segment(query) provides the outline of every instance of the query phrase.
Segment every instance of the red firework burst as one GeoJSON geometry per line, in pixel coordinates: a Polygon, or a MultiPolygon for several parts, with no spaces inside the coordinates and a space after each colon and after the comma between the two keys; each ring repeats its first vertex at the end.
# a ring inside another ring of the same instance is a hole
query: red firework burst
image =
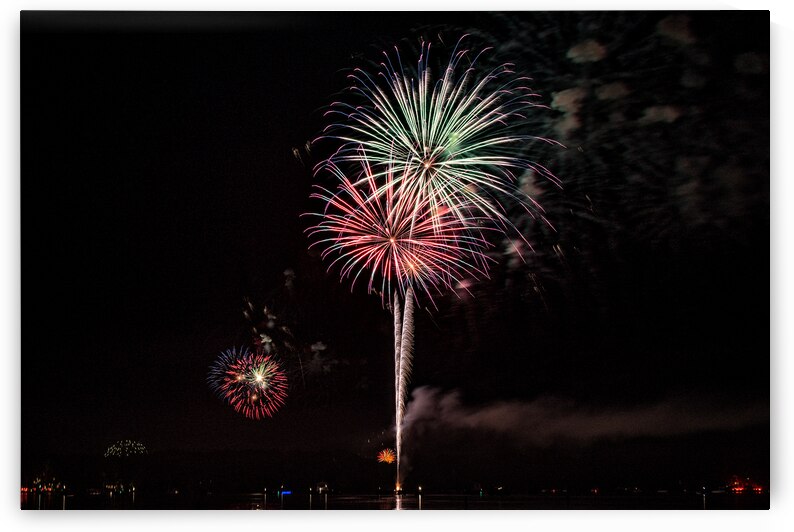
{"type": "Polygon", "coordinates": [[[392,449],[386,448],[379,452],[377,456],[378,462],[390,464],[395,462],[396,456],[392,449]]]}
{"type": "Polygon", "coordinates": [[[287,395],[287,378],[278,360],[260,349],[253,352],[243,347],[239,352],[233,348],[221,354],[210,370],[208,380],[212,389],[238,412],[252,419],[257,420],[272,416],[284,403],[287,395]]]}
{"type": "Polygon", "coordinates": [[[331,266],[341,263],[341,277],[353,279],[353,285],[359,277],[368,278],[368,292],[379,291],[383,299],[390,298],[394,287],[403,295],[411,288],[425,293],[430,298],[464,278],[486,276],[489,259],[485,253],[488,245],[482,234],[485,228],[481,218],[473,214],[464,221],[452,214],[449,208],[417,190],[403,185],[410,181],[404,176],[396,177],[390,167],[383,173],[375,172],[365,159],[362,164],[362,175],[355,182],[333,163],[328,166],[341,182],[336,193],[318,187],[313,197],[321,199],[325,204],[323,213],[314,213],[322,218],[319,224],[308,230],[316,239],[313,244],[323,247],[322,258],[332,257],[331,266]]]}

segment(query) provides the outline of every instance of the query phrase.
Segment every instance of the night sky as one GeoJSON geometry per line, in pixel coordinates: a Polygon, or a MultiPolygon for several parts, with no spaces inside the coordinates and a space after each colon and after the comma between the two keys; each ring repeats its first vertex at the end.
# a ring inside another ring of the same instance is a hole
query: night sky
{"type": "Polygon", "coordinates": [[[463,33],[531,77],[547,109],[528,119],[539,135],[557,138],[568,148],[545,146],[532,155],[562,179],[562,191],[546,183],[529,183],[556,230],[515,215],[515,221],[535,248],[521,260],[504,241],[494,240],[492,277],[470,285],[473,296],[449,294],[417,312],[416,352],[406,449],[407,481],[457,490],[503,483],[517,490],[555,486],[626,485],[670,486],[726,482],[734,474],[769,483],[769,13],[455,13],[191,14],[22,12],[21,21],[21,205],[23,321],[22,388],[22,481],[48,468],[60,477],[89,485],[101,476],[103,450],[119,439],[143,441],[166,482],[188,484],[202,480],[330,482],[352,489],[371,489],[391,478],[374,460],[379,449],[393,446],[393,383],[391,315],[362,285],[353,290],[308,247],[307,229],[313,164],[330,154],[330,143],[305,147],[327,124],[324,107],[343,95],[351,67],[364,66],[397,43],[408,58],[422,37],[437,42],[440,61],[463,33]],[[207,369],[221,351],[253,342],[251,318],[266,306],[294,332],[288,403],[271,420],[250,421],[223,404],[206,385],[207,369]]]}

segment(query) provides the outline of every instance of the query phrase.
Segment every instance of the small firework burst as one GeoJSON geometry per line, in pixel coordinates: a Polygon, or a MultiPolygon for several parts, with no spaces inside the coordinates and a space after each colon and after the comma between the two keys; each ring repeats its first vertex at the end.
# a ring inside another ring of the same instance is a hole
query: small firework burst
{"type": "Polygon", "coordinates": [[[393,450],[389,448],[386,448],[379,452],[377,456],[378,462],[390,464],[394,463],[396,459],[396,456],[393,450]]]}
{"type": "Polygon", "coordinates": [[[252,352],[245,348],[238,350],[233,348],[222,353],[211,367],[208,377],[208,383],[221,399],[227,402],[238,412],[252,419],[257,420],[272,416],[284,403],[287,395],[287,379],[279,361],[272,355],[261,349],[252,352]]]}
{"type": "Polygon", "coordinates": [[[132,440],[120,440],[108,447],[104,454],[105,458],[115,457],[119,458],[147,454],[147,449],[142,443],[132,440]]]}

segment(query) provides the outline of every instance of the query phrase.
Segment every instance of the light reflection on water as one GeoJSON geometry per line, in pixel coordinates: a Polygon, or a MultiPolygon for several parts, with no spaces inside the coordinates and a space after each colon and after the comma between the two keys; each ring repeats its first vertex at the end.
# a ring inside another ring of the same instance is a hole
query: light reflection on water
{"type": "MultiPolygon", "coordinates": [[[[198,493],[160,494],[137,492],[135,498],[103,495],[69,494],[64,497],[60,494],[33,494],[23,493],[20,502],[23,509],[59,510],[64,509],[175,509],[304,510],[318,511],[329,510],[446,510],[576,509],[703,509],[704,499],[701,494],[677,495],[646,495],[548,496],[534,495],[491,497],[474,494],[406,494],[396,497],[392,494],[387,496],[352,494],[322,494],[296,493],[281,497],[267,497],[265,493],[196,494],[198,493]]],[[[769,496],[752,494],[740,495],[723,494],[708,497],[707,509],[769,509],[769,496]]]]}

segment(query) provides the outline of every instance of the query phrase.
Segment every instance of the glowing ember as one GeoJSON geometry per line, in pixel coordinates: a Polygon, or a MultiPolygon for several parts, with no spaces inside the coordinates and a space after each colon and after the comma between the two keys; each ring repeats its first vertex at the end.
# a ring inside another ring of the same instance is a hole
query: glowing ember
{"type": "Polygon", "coordinates": [[[386,448],[379,452],[377,458],[378,462],[391,464],[395,462],[396,456],[392,449],[386,448]]]}

